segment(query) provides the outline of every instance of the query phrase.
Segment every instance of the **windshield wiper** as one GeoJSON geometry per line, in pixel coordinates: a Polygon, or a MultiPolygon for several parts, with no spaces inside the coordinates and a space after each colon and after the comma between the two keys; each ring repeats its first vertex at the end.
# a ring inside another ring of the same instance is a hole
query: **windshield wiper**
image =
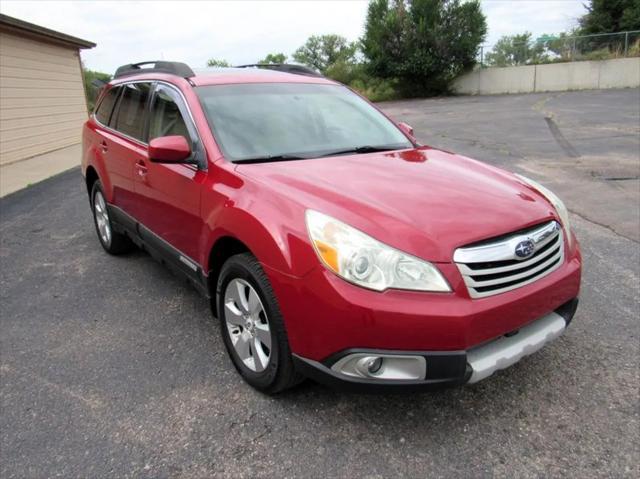
{"type": "Polygon", "coordinates": [[[379,146],[367,145],[337,150],[322,153],[318,155],[315,154],[306,156],[291,154],[268,155],[249,158],[243,158],[233,161],[236,163],[260,163],[309,159],[318,158],[355,153],[360,154],[390,151],[407,148],[405,145],[397,144],[391,145],[377,145],[379,146]]]}
{"type": "Polygon", "coordinates": [[[261,163],[272,162],[287,161],[298,160],[309,159],[309,157],[287,154],[282,154],[280,155],[268,155],[250,158],[244,158],[233,161],[236,163],[261,163]]]}
{"type": "Polygon", "coordinates": [[[330,156],[348,154],[353,153],[360,154],[380,152],[397,150],[404,148],[400,145],[381,145],[377,146],[369,145],[362,146],[345,149],[332,151],[327,153],[322,154],[321,157],[325,157],[330,156]]]}

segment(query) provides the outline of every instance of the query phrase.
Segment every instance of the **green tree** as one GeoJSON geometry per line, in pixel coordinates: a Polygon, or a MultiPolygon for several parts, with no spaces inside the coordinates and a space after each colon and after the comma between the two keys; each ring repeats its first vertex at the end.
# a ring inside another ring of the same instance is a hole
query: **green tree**
{"type": "Polygon", "coordinates": [[[307,65],[316,69],[323,73],[332,65],[339,61],[350,63],[354,63],[357,50],[357,44],[352,42],[348,42],[346,38],[333,34],[328,35],[311,36],[304,45],[297,49],[292,55],[294,60],[299,63],[307,65]]]}
{"type": "Polygon", "coordinates": [[[518,35],[510,35],[501,37],[490,52],[486,56],[486,60],[489,65],[500,67],[524,65],[540,63],[546,59],[545,52],[545,42],[533,42],[531,32],[526,32],[518,35]]]}
{"type": "Polygon", "coordinates": [[[287,59],[287,56],[283,53],[276,53],[274,54],[270,53],[263,59],[257,62],[259,64],[282,64],[286,63],[287,59]]]}
{"type": "Polygon", "coordinates": [[[590,0],[586,6],[587,12],[579,21],[582,34],[612,33],[624,31],[636,30],[640,29],[640,0],[590,0]]]}
{"type": "Polygon", "coordinates": [[[478,0],[373,0],[369,5],[364,36],[362,40],[363,52],[368,62],[368,68],[371,74],[385,79],[397,79],[405,96],[443,93],[448,91],[451,83],[456,77],[474,66],[477,53],[487,31],[487,25],[478,0]]]}
{"type": "Polygon", "coordinates": [[[231,65],[227,60],[221,59],[210,58],[207,62],[207,66],[210,67],[231,67],[231,65]]]}
{"type": "Polygon", "coordinates": [[[332,79],[347,85],[358,79],[366,79],[367,75],[363,64],[352,61],[347,61],[339,60],[326,68],[324,74],[326,76],[332,79]]]}
{"type": "Polygon", "coordinates": [[[575,58],[577,44],[580,39],[574,38],[580,35],[580,31],[576,28],[566,32],[562,32],[556,35],[543,34],[535,41],[546,50],[546,55],[541,59],[548,61],[570,61],[575,58]]]}
{"type": "Polygon", "coordinates": [[[101,88],[100,85],[102,82],[107,83],[113,78],[110,74],[85,68],[84,63],[82,66],[84,87],[86,95],[87,106],[90,112],[93,110],[99,92],[101,88]]]}

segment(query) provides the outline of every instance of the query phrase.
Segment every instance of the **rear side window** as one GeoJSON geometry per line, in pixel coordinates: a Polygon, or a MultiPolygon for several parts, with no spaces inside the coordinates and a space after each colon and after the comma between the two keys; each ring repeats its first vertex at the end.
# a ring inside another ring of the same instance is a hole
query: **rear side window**
{"type": "Polygon", "coordinates": [[[150,83],[136,83],[124,85],[116,116],[115,129],[126,135],[139,140],[143,140],[144,118],[145,110],[150,90],[150,83]]]}
{"type": "Polygon", "coordinates": [[[149,126],[149,141],[155,138],[160,137],[174,135],[179,135],[185,137],[190,144],[191,142],[189,132],[184,118],[176,101],[175,95],[168,89],[160,86],[157,91],[151,110],[149,126]]]}
{"type": "Polygon", "coordinates": [[[95,117],[100,123],[104,125],[108,125],[111,115],[114,106],[117,99],[120,88],[118,87],[114,87],[109,90],[106,94],[104,98],[100,103],[95,113],[95,117]]]}

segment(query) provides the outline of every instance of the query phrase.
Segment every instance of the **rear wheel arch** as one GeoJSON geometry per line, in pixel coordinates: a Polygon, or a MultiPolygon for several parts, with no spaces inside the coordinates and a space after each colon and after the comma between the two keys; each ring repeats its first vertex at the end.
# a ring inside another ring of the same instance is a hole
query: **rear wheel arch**
{"type": "Polygon", "coordinates": [[[93,189],[93,184],[100,179],[96,170],[93,166],[88,166],[86,170],[85,177],[87,191],[90,197],[91,197],[93,189]]]}
{"type": "Polygon", "coordinates": [[[91,197],[93,186],[97,181],[100,181],[106,199],[110,202],[112,202],[113,196],[113,191],[111,182],[103,159],[96,155],[92,156],[94,157],[88,159],[84,173],[84,179],[89,197],[91,197]]]}

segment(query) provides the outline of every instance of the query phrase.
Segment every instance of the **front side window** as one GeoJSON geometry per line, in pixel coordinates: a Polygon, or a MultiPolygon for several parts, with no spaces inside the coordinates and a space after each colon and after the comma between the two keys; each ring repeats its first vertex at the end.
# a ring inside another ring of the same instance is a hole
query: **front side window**
{"type": "Polygon", "coordinates": [[[105,96],[99,105],[95,113],[95,117],[101,124],[105,125],[109,125],[109,123],[113,108],[118,97],[118,94],[120,90],[120,87],[114,87],[106,92],[105,96]]]}
{"type": "Polygon", "coordinates": [[[412,148],[412,144],[398,128],[375,108],[345,87],[337,85],[290,83],[262,83],[206,86],[197,88],[197,92],[218,142],[228,158],[237,162],[267,157],[294,156],[313,158],[351,150],[412,148]]]}
{"type": "Polygon", "coordinates": [[[189,132],[183,116],[180,111],[175,94],[167,88],[160,86],[157,90],[150,113],[149,130],[149,141],[155,138],[166,136],[179,135],[185,137],[190,144],[191,142],[189,132]]]}
{"type": "Polygon", "coordinates": [[[132,83],[124,86],[119,105],[115,122],[115,129],[126,135],[139,140],[143,140],[144,120],[144,114],[151,87],[149,83],[132,83]]]}

